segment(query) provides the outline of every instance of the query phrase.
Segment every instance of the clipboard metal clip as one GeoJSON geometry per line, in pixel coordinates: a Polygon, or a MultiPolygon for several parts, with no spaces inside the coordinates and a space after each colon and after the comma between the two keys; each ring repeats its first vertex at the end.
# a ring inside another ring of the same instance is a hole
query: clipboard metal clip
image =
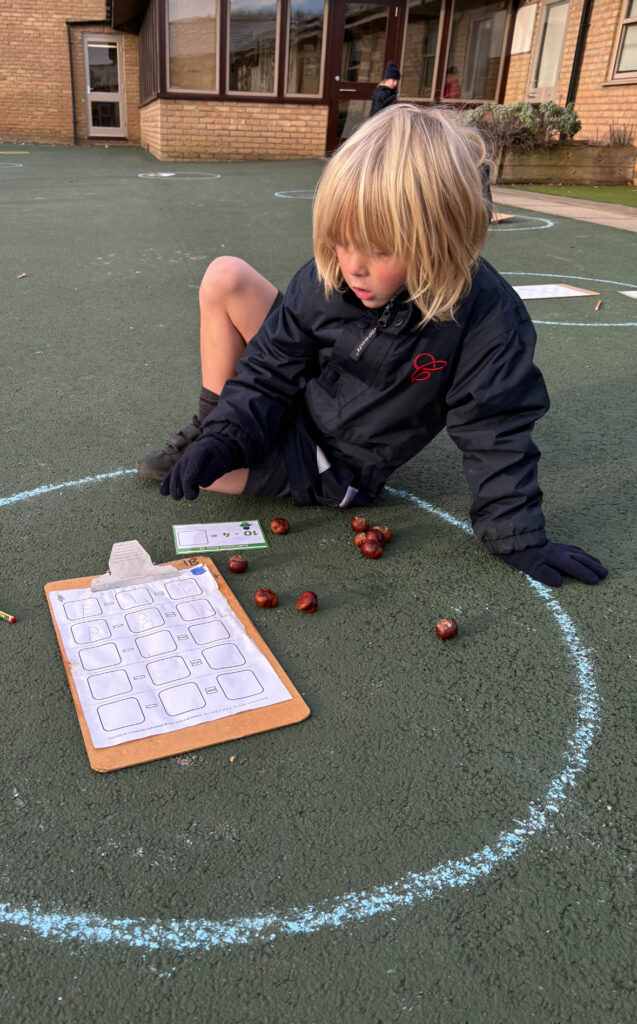
{"type": "Polygon", "coordinates": [[[113,544],[109,560],[109,568],[108,572],[93,579],[91,583],[91,591],[96,592],[176,577],[180,572],[172,565],[154,565],[149,555],[136,539],[124,542],[117,542],[113,544]]]}

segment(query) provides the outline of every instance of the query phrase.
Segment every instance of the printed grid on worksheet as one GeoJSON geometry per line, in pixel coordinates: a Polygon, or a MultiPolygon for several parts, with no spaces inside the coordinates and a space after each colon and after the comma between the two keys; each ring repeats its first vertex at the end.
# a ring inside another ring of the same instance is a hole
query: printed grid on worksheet
{"type": "Polygon", "coordinates": [[[173,578],[96,592],[87,589],[51,591],[49,598],[94,747],[106,747],[152,735],[169,732],[291,699],[291,695],[226,601],[207,567],[198,566],[177,572],[173,578]]]}

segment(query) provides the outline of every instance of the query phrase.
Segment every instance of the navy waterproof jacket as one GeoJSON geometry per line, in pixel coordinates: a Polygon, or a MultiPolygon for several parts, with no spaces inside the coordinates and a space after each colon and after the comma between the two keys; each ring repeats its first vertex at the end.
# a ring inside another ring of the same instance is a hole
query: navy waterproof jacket
{"type": "Polygon", "coordinates": [[[487,261],[481,260],[473,276],[471,290],[460,304],[453,322],[420,324],[420,312],[403,288],[383,310],[368,310],[348,288],[326,298],[313,259],[295,274],[281,304],[246,347],[234,377],[225,384],[219,404],[205,421],[203,435],[222,435],[241,449],[242,465],[257,466],[264,453],[279,448],[284,454],[294,503],[341,505],[347,488],[357,488],[356,505],[374,500],[390,473],[421,450],[445,427],[462,453],[464,472],[472,494],[471,517],[475,534],[493,552],[504,554],[546,542],[537,473],[539,452],[530,437],[534,424],[550,406],[543,378],[532,362],[536,336],[523,302],[487,261]]]}

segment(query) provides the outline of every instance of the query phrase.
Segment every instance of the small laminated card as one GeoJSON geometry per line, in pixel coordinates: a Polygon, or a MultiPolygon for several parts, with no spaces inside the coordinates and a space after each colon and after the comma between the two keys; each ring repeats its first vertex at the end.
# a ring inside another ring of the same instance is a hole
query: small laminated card
{"type": "Polygon", "coordinates": [[[185,554],[232,549],[265,548],[269,546],[259,521],[245,521],[238,522],[180,525],[173,525],[176,554],[185,554]]]}

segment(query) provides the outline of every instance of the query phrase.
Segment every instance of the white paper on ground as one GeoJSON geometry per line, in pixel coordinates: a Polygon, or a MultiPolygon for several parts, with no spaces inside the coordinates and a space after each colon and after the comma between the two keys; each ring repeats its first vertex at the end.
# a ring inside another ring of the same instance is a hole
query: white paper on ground
{"type": "Polygon", "coordinates": [[[514,289],[521,298],[526,299],[556,298],[569,297],[593,296],[601,294],[598,292],[590,291],[560,283],[538,285],[528,285],[514,286],[514,289]]]}

